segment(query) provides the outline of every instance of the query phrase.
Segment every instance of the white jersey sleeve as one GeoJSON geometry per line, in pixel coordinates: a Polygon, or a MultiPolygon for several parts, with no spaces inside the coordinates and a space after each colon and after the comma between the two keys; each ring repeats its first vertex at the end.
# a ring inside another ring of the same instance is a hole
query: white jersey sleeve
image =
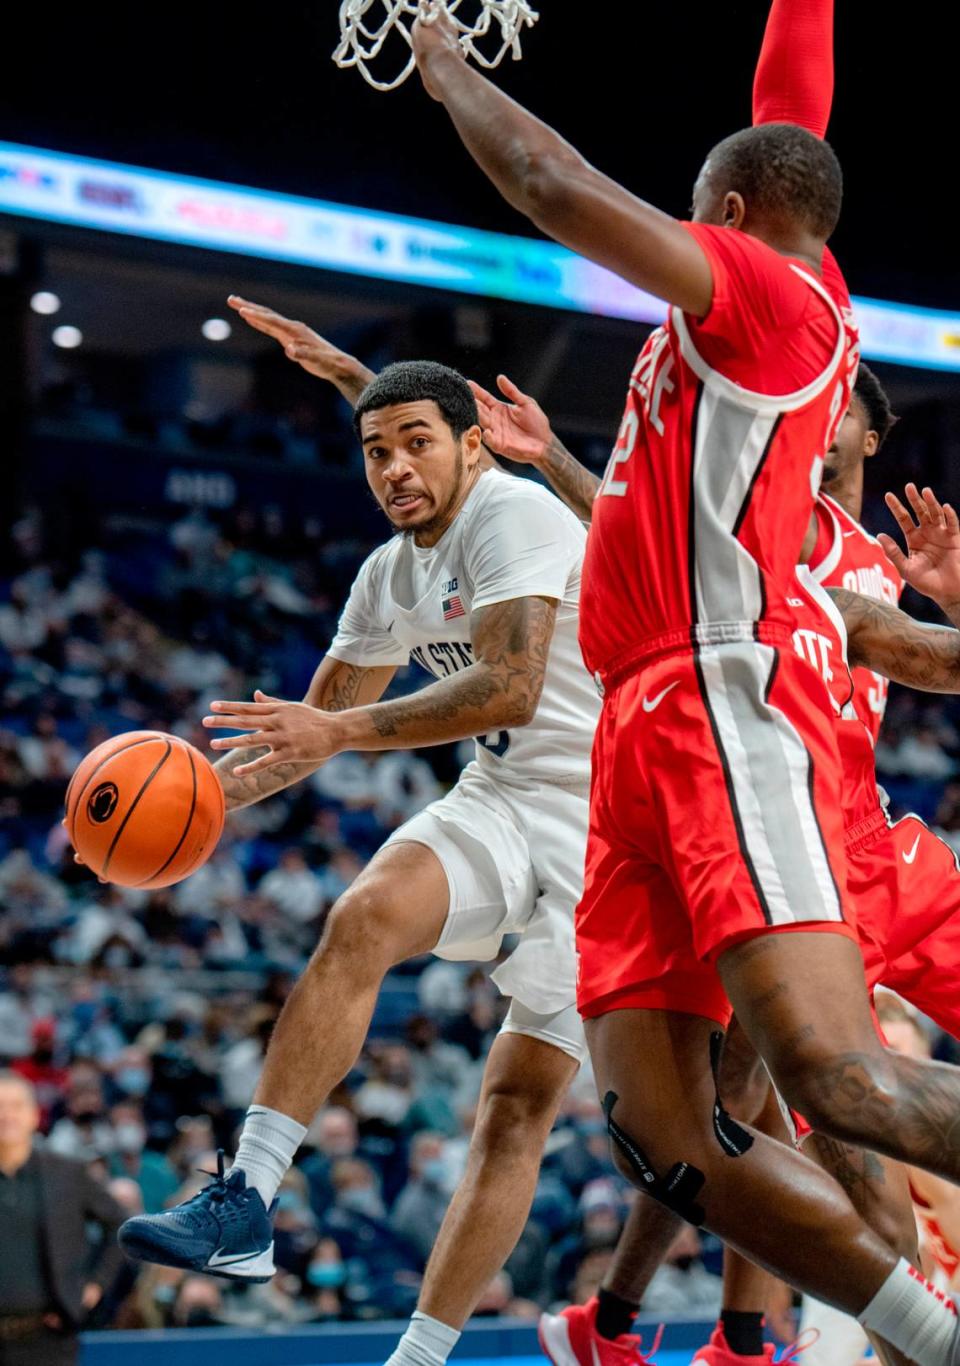
{"type": "Polygon", "coordinates": [[[339,621],[337,632],[327,654],[335,659],[360,667],[403,666],[409,663],[409,651],[391,634],[389,621],[384,619],[382,594],[379,590],[379,574],[382,558],[381,552],[377,551],[364,562],[353,585],[339,621]]]}
{"type": "Polygon", "coordinates": [[[572,569],[582,557],[582,533],[575,518],[559,501],[541,496],[539,489],[524,490],[520,481],[511,480],[497,497],[489,498],[469,523],[464,536],[465,570],[472,584],[472,610],[527,596],[538,596],[564,601],[572,569]]]}

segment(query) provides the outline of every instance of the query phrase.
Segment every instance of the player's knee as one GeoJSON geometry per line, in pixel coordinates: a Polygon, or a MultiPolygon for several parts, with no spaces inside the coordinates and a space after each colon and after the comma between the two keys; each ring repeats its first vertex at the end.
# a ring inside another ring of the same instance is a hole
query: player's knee
{"type": "Polygon", "coordinates": [[[384,878],[366,877],[346,890],[338,899],[328,915],[318,952],[325,955],[332,954],[385,969],[410,956],[398,927],[404,923],[397,890],[384,878]]]}
{"type": "Polygon", "coordinates": [[[890,1108],[896,1104],[896,1082],[883,1050],[878,1043],[875,1050],[835,1053],[819,1048],[798,1049],[778,1061],[773,1071],[777,1088],[790,1107],[799,1112],[814,1129],[841,1139],[856,1139],[870,1123],[871,1115],[889,1114],[890,1108]]]}
{"type": "Polygon", "coordinates": [[[552,1125],[556,1107],[556,1098],[537,1086],[526,1086],[518,1082],[492,1086],[483,1095],[477,1115],[472,1143],[476,1155],[480,1160],[498,1162],[520,1155],[534,1155],[539,1162],[541,1146],[552,1125]]]}

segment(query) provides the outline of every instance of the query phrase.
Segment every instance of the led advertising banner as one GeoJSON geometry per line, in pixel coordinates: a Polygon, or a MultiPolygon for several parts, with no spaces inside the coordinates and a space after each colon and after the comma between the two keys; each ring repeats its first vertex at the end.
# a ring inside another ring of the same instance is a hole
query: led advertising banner
{"type": "MultiPolygon", "coordinates": [[[[650,323],[660,322],[665,312],[662,302],[556,244],[213,182],[0,142],[0,212],[107,231],[473,294],[650,323]]],[[[960,371],[960,315],[869,299],[854,299],[865,357],[916,366],[960,371]]]]}

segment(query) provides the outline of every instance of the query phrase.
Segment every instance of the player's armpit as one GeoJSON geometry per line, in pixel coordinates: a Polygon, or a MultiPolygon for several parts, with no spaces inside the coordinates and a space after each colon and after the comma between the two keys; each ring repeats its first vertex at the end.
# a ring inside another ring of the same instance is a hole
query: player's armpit
{"type": "MultiPolygon", "coordinates": [[[[363,667],[335,659],[328,655],[320,663],[303,700],[309,705],[333,712],[377,702],[386,690],[396,671],[394,666],[363,667]]],[[[248,746],[227,752],[218,759],[214,766],[223,787],[227,809],[233,810],[254,804],[306,778],[321,765],[314,762],[284,763],[240,776],[234,770],[268,753],[267,747],[248,746]]]]}
{"type": "Polygon", "coordinates": [[[919,690],[950,693],[960,692],[960,630],[920,623],[895,607],[847,590],[831,589],[830,593],[844,620],[848,637],[848,657],[851,665],[865,667],[891,680],[919,690]]]}

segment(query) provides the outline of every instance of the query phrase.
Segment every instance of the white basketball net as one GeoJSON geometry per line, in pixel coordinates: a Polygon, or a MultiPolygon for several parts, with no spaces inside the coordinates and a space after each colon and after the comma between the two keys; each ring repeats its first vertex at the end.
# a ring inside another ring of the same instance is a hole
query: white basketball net
{"type": "Polygon", "coordinates": [[[426,19],[434,10],[446,10],[460,32],[460,43],[465,53],[486,69],[496,67],[510,50],[515,60],[521,57],[520,31],[536,22],[538,15],[525,0],[471,0],[424,0],[341,0],[340,13],[341,41],[333,55],[334,62],[340,68],[357,67],[366,81],[377,90],[392,90],[408,78],[415,65],[410,30],[413,20],[421,13],[426,19]],[[389,35],[395,30],[412,50],[404,69],[393,80],[378,81],[367,66],[377,58],[389,35]],[[471,8],[475,11],[479,3],[479,11],[473,23],[467,22],[458,11],[471,8]],[[492,33],[494,38],[482,48],[477,44],[492,33]]]}

